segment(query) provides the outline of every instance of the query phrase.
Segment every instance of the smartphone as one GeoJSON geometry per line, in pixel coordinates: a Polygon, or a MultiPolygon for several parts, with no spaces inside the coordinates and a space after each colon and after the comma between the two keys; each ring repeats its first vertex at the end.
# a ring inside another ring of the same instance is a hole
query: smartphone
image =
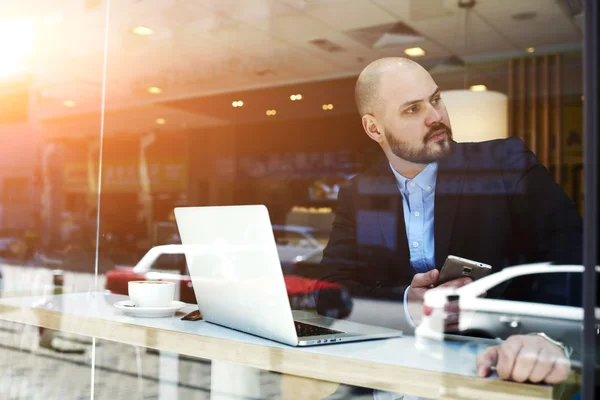
{"type": "Polygon", "coordinates": [[[492,272],[492,268],[490,265],[467,259],[455,256],[449,255],[446,260],[442,268],[436,286],[458,278],[469,277],[474,281],[488,275],[492,272]]]}

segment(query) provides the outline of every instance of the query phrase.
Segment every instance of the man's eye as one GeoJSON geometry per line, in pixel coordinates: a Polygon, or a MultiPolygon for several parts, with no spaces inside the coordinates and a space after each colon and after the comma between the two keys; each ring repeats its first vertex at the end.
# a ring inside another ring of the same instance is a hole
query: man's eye
{"type": "Polygon", "coordinates": [[[440,102],[441,98],[442,97],[438,97],[434,99],[433,98],[432,103],[433,105],[437,105],[440,102]]]}
{"type": "Polygon", "coordinates": [[[414,105],[416,106],[413,106],[408,109],[407,110],[408,113],[414,113],[418,110],[418,106],[414,105]]]}

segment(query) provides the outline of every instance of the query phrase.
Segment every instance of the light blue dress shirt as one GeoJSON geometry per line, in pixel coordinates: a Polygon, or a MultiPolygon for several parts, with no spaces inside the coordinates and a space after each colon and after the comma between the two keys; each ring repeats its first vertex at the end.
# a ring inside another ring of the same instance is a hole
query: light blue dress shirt
{"type": "MultiPolygon", "coordinates": [[[[401,175],[389,164],[397,180],[398,188],[403,198],[403,205],[404,219],[410,254],[410,263],[416,273],[423,273],[435,268],[434,218],[434,206],[437,171],[437,163],[429,163],[414,179],[409,179],[401,175]]],[[[415,327],[407,307],[407,289],[404,294],[404,309],[407,319],[411,325],[415,327]]]]}

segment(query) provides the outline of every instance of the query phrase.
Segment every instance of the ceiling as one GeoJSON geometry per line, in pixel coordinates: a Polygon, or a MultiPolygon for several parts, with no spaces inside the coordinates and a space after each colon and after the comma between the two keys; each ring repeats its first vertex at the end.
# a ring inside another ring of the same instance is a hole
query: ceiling
{"type": "MultiPolygon", "coordinates": [[[[104,109],[107,130],[152,129],[158,116],[188,126],[212,126],[231,123],[231,93],[258,93],[250,103],[248,98],[238,114],[245,122],[252,108],[254,117],[264,119],[266,88],[282,87],[271,92],[275,106],[290,108],[289,91],[303,83],[355,76],[370,62],[380,57],[400,55],[406,47],[421,46],[428,54],[418,60],[429,66],[454,55],[470,62],[498,57],[526,55],[525,48],[536,47],[536,54],[581,46],[581,31],[562,0],[478,0],[470,13],[457,7],[458,0],[114,0],[81,0],[65,2],[60,0],[22,0],[17,2],[2,2],[0,22],[34,16],[32,52],[25,60],[28,64],[20,76],[30,79],[34,91],[35,115],[41,120],[76,121],[77,130],[99,130],[98,114],[104,109]],[[138,24],[151,28],[154,34],[147,36],[135,35],[129,31],[138,24]],[[161,87],[162,94],[148,94],[148,86],[161,87]],[[65,108],[63,100],[73,100],[77,107],[65,108]],[[534,18],[521,20],[527,13],[534,13],[534,18]]],[[[321,113],[321,98],[306,96],[294,105],[296,112],[311,105],[309,112],[321,113]]],[[[352,108],[352,94],[348,92],[345,103],[352,108]]],[[[328,94],[324,83],[319,95],[328,94]]],[[[19,75],[3,79],[19,80],[19,75]]],[[[331,112],[341,112],[341,105],[331,112]]]]}

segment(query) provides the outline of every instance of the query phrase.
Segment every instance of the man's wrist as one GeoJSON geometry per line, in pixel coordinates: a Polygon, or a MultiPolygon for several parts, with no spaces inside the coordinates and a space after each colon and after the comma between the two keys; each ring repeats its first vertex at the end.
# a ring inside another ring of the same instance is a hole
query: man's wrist
{"type": "Polygon", "coordinates": [[[539,336],[543,338],[547,341],[562,349],[567,359],[571,359],[570,358],[573,352],[573,348],[569,346],[565,345],[565,344],[550,337],[544,333],[542,332],[537,332],[533,333],[530,333],[530,335],[537,336],[539,336]]]}

